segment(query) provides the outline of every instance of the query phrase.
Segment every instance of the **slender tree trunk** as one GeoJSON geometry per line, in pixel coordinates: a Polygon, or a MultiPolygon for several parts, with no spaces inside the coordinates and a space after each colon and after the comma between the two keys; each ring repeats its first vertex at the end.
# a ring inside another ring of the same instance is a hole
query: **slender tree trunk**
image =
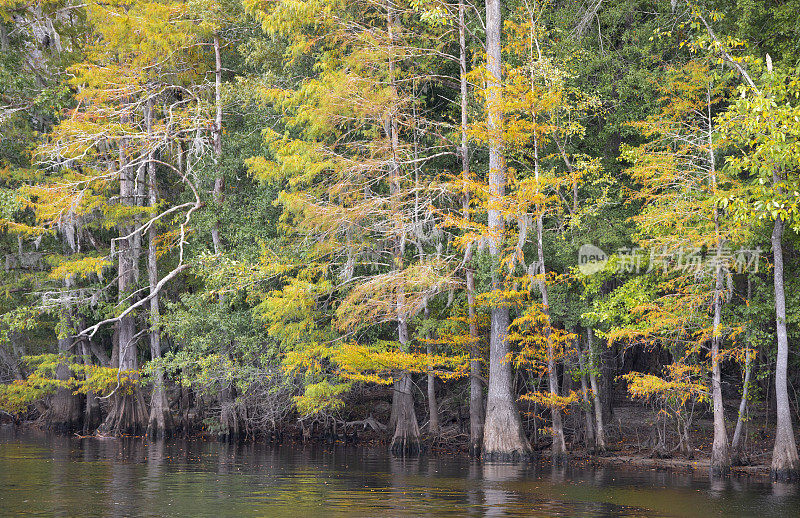
{"type": "MultiPolygon", "coordinates": [[[[738,416],[731,444],[732,456],[732,462],[736,464],[742,464],[743,431],[745,418],[747,411],[747,405],[752,365],[752,355],[746,350],[745,357],[745,371],[742,388],[742,394],[738,411],[738,416]]],[[[752,282],[749,273],[747,276],[747,302],[750,303],[752,295],[752,282]]],[[[749,346],[750,344],[750,323],[748,323],[745,342],[749,346]]]]}
{"type": "MultiPolygon", "coordinates": [[[[710,473],[712,477],[726,475],[730,470],[731,461],[727,433],[724,418],[724,411],[721,384],[721,371],[719,358],[721,337],[721,293],[723,286],[721,266],[717,263],[714,309],[714,330],[712,338],[711,354],[712,360],[712,391],[714,434],[712,449],[710,473]]],[[[719,248],[717,252],[718,258],[720,253],[719,248]]]]}
{"type": "MultiPolygon", "coordinates": [[[[224,178],[221,161],[222,157],[222,101],[221,97],[222,79],[222,69],[219,34],[215,33],[213,39],[213,44],[215,59],[215,125],[213,135],[213,143],[214,161],[216,169],[216,175],[212,194],[215,207],[215,211],[219,211],[223,202],[224,190],[224,178]]],[[[212,242],[215,254],[222,253],[222,247],[219,229],[219,216],[217,212],[212,230],[212,242]]]]}
{"type": "MultiPolygon", "coordinates": [[[[149,331],[151,359],[156,360],[161,357],[160,317],[159,298],[156,288],[158,281],[157,249],[156,245],[157,235],[155,225],[151,225],[148,230],[148,256],[147,269],[150,292],[152,297],[150,301],[150,333],[149,331]]],[[[158,367],[153,374],[153,386],[150,405],[150,413],[147,431],[148,436],[162,438],[172,434],[173,425],[165,390],[163,369],[158,367]]],[[[154,151],[150,150],[147,166],[148,199],[150,207],[156,208],[158,201],[156,179],[156,168],[154,151]]],[[[148,134],[152,145],[153,121],[153,108],[151,98],[147,104],[145,117],[148,134]]]]}
{"type": "Polygon", "coordinates": [[[588,450],[595,446],[595,436],[592,415],[592,405],[589,398],[589,392],[586,369],[587,365],[584,356],[588,351],[582,351],[580,344],[579,328],[574,331],[576,332],[575,346],[578,358],[579,368],[581,372],[580,377],[583,403],[584,407],[583,412],[585,419],[585,445],[588,450]]]}
{"type": "Polygon", "coordinates": [[[777,217],[775,221],[771,239],[774,256],[774,283],[777,335],[778,341],[775,377],[776,411],[777,422],[771,469],[772,478],[776,480],[796,480],[800,475],[800,465],[791,418],[791,413],[789,401],[787,375],[789,346],[786,325],[786,309],[784,285],[782,238],[785,223],[781,217],[777,217]]]}
{"type": "MultiPolygon", "coordinates": [[[[477,457],[480,453],[483,436],[485,413],[483,397],[483,386],[481,380],[481,372],[478,329],[476,321],[475,304],[475,289],[474,272],[471,263],[474,247],[469,245],[465,252],[465,261],[466,292],[468,309],[470,340],[470,454],[477,457]]],[[[465,14],[464,0],[459,0],[459,48],[461,112],[461,141],[460,154],[462,169],[462,180],[464,184],[462,215],[465,221],[470,221],[470,178],[468,136],[468,101],[467,62],[465,14]]]]}
{"type": "MultiPolygon", "coordinates": [[[[509,306],[501,301],[491,311],[489,381],[484,436],[483,455],[487,458],[518,458],[530,454],[530,446],[524,434],[513,388],[512,366],[508,359],[509,347],[507,335],[509,323],[509,306]]],[[[497,294],[503,289],[501,259],[501,249],[505,228],[505,217],[500,207],[505,193],[505,168],[502,144],[502,102],[501,11],[500,0],[486,0],[486,18],[487,82],[487,126],[490,140],[489,157],[489,188],[488,213],[489,249],[493,262],[492,288],[497,294]]]]}
{"type": "MultiPolygon", "coordinates": [[[[723,400],[721,384],[720,349],[722,338],[721,320],[723,283],[722,256],[723,241],[721,236],[719,218],[719,210],[715,205],[713,215],[715,230],[716,255],[715,276],[713,331],[711,343],[712,377],[712,394],[714,433],[711,458],[710,475],[713,477],[725,475],[730,471],[731,461],[727,430],[725,425],[723,400]]],[[[715,195],[717,191],[717,183],[715,165],[715,156],[713,144],[713,128],[711,110],[711,96],[709,88],[707,102],[709,162],[711,174],[712,190],[715,195]]]]}
{"type": "Polygon", "coordinates": [[[751,375],[751,370],[752,361],[751,356],[748,352],[745,357],[745,372],[743,382],[742,394],[738,411],[738,417],[733,436],[731,448],[737,464],[741,464],[742,460],[743,432],[745,418],[747,411],[747,403],[749,392],[749,387],[751,375]]]}
{"type": "MultiPolygon", "coordinates": [[[[542,310],[546,318],[545,336],[547,344],[548,374],[549,393],[557,398],[559,394],[555,349],[552,338],[548,291],[546,279],[546,267],[544,259],[543,238],[543,207],[539,206],[536,220],[537,230],[538,285],[542,299],[542,310]]],[[[553,440],[551,453],[554,458],[563,456],[566,452],[566,447],[564,435],[561,408],[556,405],[551,405],[553,440]]],[[[541,61],[542,57],[536,34],[536,27],[535,12],[531,10],[530,15],[531,31],[530,54],[531,74],[530,79],[532,92],[535,90],[534,64],[537,59],[541,61]],[[534,57],[534,44],[536,49],[536,54],[534,57]]],[[[536,132],[534,132],[534,167],[537,195],[540,191],[539,150],[539,143],[536,132]]],[[[564,153],[565,163],[569,163],[564,153]]],[[[535,123],[536,112],[533,109],[535,123]]]]}
{"type": "Polygon", "coordinates": [[[6,27],[4,22],[0,21],[0,51],[6,52],[10,49],[10,44],[6,27]]]}
{"type": "MultiPolygon", "coordinates": [[[[559,391],[555,348],[550,327],[549,301],[543,245],[543,216],[540,209],[537,218],[537,239],[538,273],[539,277],[538,284],[542,300],[542,310],[546,318],[545,329],[545,335],[547,344],[548,380],[549,391],[552,396],[559,397],[559,391]]],[[[564,435],[561,408],[556,405],[551,405],[553,437],[553,443],[551,453],[553,457],[562,457],[566,452],[566,447],[564,435]]],[[[534,168],[538,191],[539,173],[538,140],[534,136],[534,151],[535,159],[534,168]]]]}
{"type": "Polygon", "coordinates": [[[597,451],[606,451],[606,440],[604,426],[603,412],[600,392],[596,372],[597,367],[595,359],[599,357],[595,348],[593,328],[589,327],[587,330],[587,337],[589,352],[589,378],[593,397],[596,429],[595,437],[597,451]]]}
{"type": "MultiPolygon", "coordinates": [[[[427,391],[429,415],[429,424],[428,429],[430,434],[437,435],[440,433],[440,428],[438,414],[438,407],[436,399],[435,384],[435,375],[430,370],[427,374],[427,391]]],[[[432,356],[432,348],[429,343],[427,346],[427,354],[429,358],[432,356]]]]}

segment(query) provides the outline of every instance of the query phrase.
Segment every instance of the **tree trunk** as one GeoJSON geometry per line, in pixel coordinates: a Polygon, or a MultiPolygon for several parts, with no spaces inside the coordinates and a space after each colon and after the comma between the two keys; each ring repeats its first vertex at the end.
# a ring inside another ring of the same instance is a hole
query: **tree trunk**
{"type": "MultiPolygon", "coordinates": [[[[400,371],[395,382],[393,401],[393,417],[395,429],[390,448],[392,454],[398,456],[416,455],[420,453],[420,433],[414,407],[411,376],[407,371],[400,371]]],[[[392,156],[390,160],[390,192],[395,214],[400,214],[397,198],[400,192],[400,169],[398,160],[399,142],[399,131],[397,119],[390,113],[385,122],[384,130],[390,142],[392,156]]],[[[398,340],[402,349],[407,351],[409,339],[404,289],[400,286],[397,291],[397,303],[398,340]]],[[[400,271],[403,267],[405,228],[402,219],[398,217],[396,222],[393,248],[394,267],[400,271]]],[[[398,21],[393,2],[386,1],[387,21],[387,34],[389,45],[393,47],[396,39],[395,29],[398,21]]],[[[395,78],[395,64],[392,50],[390,50],[388,61],[389,82],[394,103],[399,101],[399,95],[395,78]]]]}
{"type": "MultiPolygon", "coordinates": [[[[151,359],[156,360],[161,357],[160,322],[159,296],[156,290],[158,282],[157,253],[156,245],[157,235],[154,223],[148,230],[148,258],[147,267],[149,287],[151,296],[150,303],[150,333],[149,331],[151,359]]],[[[147,430],[147,434],[152,437],[163,438],[173,433],[173,423],[165,391],[163,369],[159,366],[153,374],[153,385],[150,406],[150,413],[147,430]]],[[[154,151],[150,150],[147,166],[148,199],[150,207],[156,208],[157,202],[156,169],[154,151]]],[[[148,100],[145,116],[148,134],[152,143],[153,121],[153,113],[152,100],[148,100]]]]}
{"type": "Polygon", "coordinates": [[[779,216],[775,221],[771,239],[774,256],[774,283],[777,335],[778,339],[776,369],[775,374],[776,414],[777,419],[775,438],[771,468],[771,475],[774,480],[796,480],[800,474],[800,464],[791,419],[787,382],[788,356],[789,349],[786,325],[786,314],[783,267],[782,235],[784,228],[784,221],[779,216]]]}
{"type": "MultiPolygon", "coordinates": [[[[436,399],[435,384],[435,376],[431,370],[427,374],[427,391],[429,415],[429,423],[428,430],[431,435],[438,435],[440,432],[440,428],[438,416],[438,408],[436,399]]],[[[427,346],[427,354],[429,358],[432,356],[432,348],[429,343],[427,346]]]]}
{"type": "MultiPolygon", "coordinates": [[[[710,475],[714,477],[729,474],[731,462],[728,438],[724,417],[724,407],[721,386],[720,348],[722,337],[721,321],[723,281],[722,260],[722,251],[723,241],[721,236],[719,218],[719,210],[715,204],[713,211],[713,219],[715,227],[715,236],[716,252],[713,331],[711,343],[712,377],[712,397],[714,432],[710,470],[710,475]]],[[[707,100],[709,166],[711,173],[712,191],[716,196],[717,188],[717,182],[715,165],[716,161],[713,144],[713,130],[711,110],[711,95],[709,90],[707,100]]]]}
{"type": "Polygon", "coordinates": [[[578,334],[579,328],[574,331],[576,332],[575,346],[578,358],[579,368],[581,372],[580,376],[583,404],[584,407],[583,412],[585,419],[585,445],[587,450],[595,447],[595,436],[592,415],[592,405],[589,399],[589,390],[587,380],[587,371],[586,373],[587,362],[584,357],[585,351],[581,350],[580,343],[580,337],[578,334]]]}
{"type": "Polygon", "coordinates": [[[593,398],[596,429],[595,439],[596,443],[596,449],[599,451],[605,451],[607,446],[604,428],[603,412],[600,392],[596,372],[597,367],[595,359],[599,357],[595,348],[593,330],[590,326],[587,330],[587,336],[589,355],[589,377],[593,398]]]}
{"type": "Polygon", "coordinates": [[[5,52],[9,51],[10,45],[7,30],[5,26],[5,22],[0,21],[0,51],[5,52]]]}
{"type": "MultiPolygon", "coordinates": [[[[546,318],[545,331],[547,346],[548,374],[548,381],[549,391],[552,396],[559,397],[559,391],[555,353],[555,347],[552,340],[551,325],[549,310],[549,299],[546,278],[546,268],[544,260],[543,241],[543,217],[540,209],[537,218],[537,251],[539,267],[538,271],[539,279],[538,284],[542,300],[542,310],[546,318]]],[[[566,447],[564,435],[561,408],[557,405],[551,405],[551,410],[553,437],[553,442],[551,453],[553,457],[562,457],[566,452],[566,447]]],[[[535,158],[534,167],[537,184],[539,180],[538,140],[534,136],[534,152],[535,158]]]]}
{"type": "MultiPolygon", "coordinates": [[[[738,411],[738,416],[731,444],[732,456],[732,463],[738,465],[743,464],[743,453],[742,449],[743,443],[743,431],[745,418],[747,411],[747,404],[751,374],[752,358],[750,352],[745,350],[745,371],[742,388],[742,394],[738,411]]],[[[747,276],[747,303],[750,303],[752,295],[752,282],[749,273],[747,276]]],[[[745,342],[749,347],[750,341],[749,322],[745,342]]]]}
{"type": "MultiPolygon", "coordinates": [[[[82,404],[80,396],[75,395],[70,388],[58,388],[56,392],[51,399],[51,407],[48,422],[48,426],[58,433],[69,434],[82,429],[82,404]]],[[[67,364],[61,362],[56,369],[56,376],[59,381],[66,381],[73,376],[67,364]]],[[[58,347],[59,353],[70,354],[73,339],[70,335],[66,337],[58,339],[58,347]]]]}
{"type": "Polygon", "coordinates": [[[396,410],[395,423],[395,429],[390,448],[392,454],[399,457],[414,456],[420,454],[420,433],[415,411],[413,397],[413,385],[409,371],[400,371],[395,381],[394,388],[394,394],[396,410]]]}
{"type": "MultiPolygon", "coordinates": [[[[475,290],[474,271],[470,263],[474,248],[470,244],[465,251],[465,261],[466,292],[468,309],[470,340],[470,454],[477,457],[480,453],[483,436],[485,413],[481,375],[479,340],[475,309],[475,290]]],[[[468,96],[465,12],[464,0],[459,0],[459,43],[461,126],[461,141],[460,154],[462,169],[462,179],[464,183],[463,194],[462,216],[466,222],[470,220],[470,178],[468,136],[468,96]]]]}
{"type": "MultiPolygon", "coordinates": [[[[132,386],[123,383],[114,390],[108,415],[97,431],[102,435],[139,435],[145,431],[148,416],[141,393],[136,385],[132,386]]],[[[126,237],[134,230],[128,226],[122,225],[119,230],[121,239],[118,240],[118,298],[120,302],[127,300],[138,276],[138,259],[132,237],[126,237]]],[[[121,376],[128,375],[135,379],[138,375],[138,368],[136,322],[133,314],[129,314],[117,321],[116,330],[118,349],[117,366],[121,376]]],[[[120,144],[120,204],[130,206],[135,204],[134,172],[127,162],[125,142],[120,144]]]]}
{"type": "Polygon", "coordinates": [[[215,208],[214,223],[211,231],[212,235],[212,241],[215,255],[221,253],[222,247],[219,231],[219,212],[223,200],[224,190],[224,176],[222,170],[221,160],[222,154],[222,102],[221,98],[222,76],[222,70],[219,34],[215,33],[213,39],[213,44],[215,59],[215,124],[213,134],[213,143],[214,161],[216,169],[216,175],[213,190],[213,200],[215,208]]]}
{"type": "MultiPolygon", "coordinates": [[[[88,391],[85,397],[85,401],[82,433],[87,436],[94,431],[101,423],[101,417],[99,401],[96,395],[92,391],[88,391]]],[[[87,336],[81,336],[81,344],[84,365],[89,367],[92,363],[92,354],[90,340],[87,336]]]]}
{"type": "MultiPolygon", "coordinates": [[[[484,435],[483,454],[485,458],[514,459],[530,455],[530,446],[524,434],[513,388],[512,366],[508,360],[509,346],[507,336],[509,321],[509,307],[501,300],[491,311],[489,382],[484,435]]],[[[501,17],[500,0],[486,0],[487,96],[487,127],[490,141],[489,154],[489,193],[488,208],[489,251],[493,262],[492,287],[496,294],[503,289],[501,259],[501,249],[505,228],[504,215],[500,209],[505,192],[505,169],[502,145],[502,96],[501,17]]]]}

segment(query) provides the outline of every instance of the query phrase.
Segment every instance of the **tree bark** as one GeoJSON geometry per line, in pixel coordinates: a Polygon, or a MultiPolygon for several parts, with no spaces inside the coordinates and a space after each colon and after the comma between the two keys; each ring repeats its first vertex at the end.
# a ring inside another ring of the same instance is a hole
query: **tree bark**
{"type": "MultiPolygon", "coordinates": [[[[51,407],[48,422],[48,426],[58,433],[69,434],[82,429],[82,404],[80,396],[76,396],[70,388],[58,388],[56,392],[51,399],[51,407]]],[[[60,354],[70,354],[73,341],[72,335],[58,339],[58,349],[60,354]]],[[[56,378],[61,381],[66,381],[72,377],[72,373],[66,363],[60,363],[56,369],[56,378]]],[[[62,318],[69,318],[65,314],[62,318]]]]}
{"type": "MultiPolygon", "coordinates": [[[[121,385],[113,392],[109,413],[97,432],[104,435],[139,435],[145,431],[148,416],[140,390],[135,386],[130,387],[121,385]]],[[[127,237],[133,230],[130,226],[122,225],[119,230],[118,251],[118,300],[123,303],[130,295],[130,291],[134,288],[138,274],[138,259],[132,237],[127,237]]],[[[136,324],[134,314],[129,314],[117,321],[116,332],[118,346],[117,367],[121,376],[128,375],[135,379],[138,375],[136,324]]],[[[135,204],[135,173],[128,161],[126,146],[124,140],[120,145],[120,204],[131,206],[135,204]]]]}
{"type": "MultiPolygon", "coordinates": [[[[483,386],[481,380],[481,372],[478,329],[476,320],[475,303],[475,290],[474,271],[471,264],[474,247],[470,245],[466,248],[464,261],[465,265],[466,294],[468,309],[470,341],[470,454],[477,457],[480,453],[483,436],[485,413],[483,397],[483,386]]],[[[459,53],[460,73],[461,141],[460,154],[462,169],[462,181],[464,182],[462,208],[462,216],[466,222],[470,220],[470,176],[468,138],[468,100],[467,63],[465,14],[464,0],[459,0],[459,53]]]]}
{"type": "Polygon", "coordinates": [[[601,399],[601,393],[599,389],[596,372],[597,367],[595,359],[599,357],[595,348],[593,328],[589,327],[587,330],[587,336],[589,355],[589,377],[593,398],[596,429],[595,439],[596,443],[596,449],[599,451],[605,451],[607,447],[604,426],[603,411],[601,399]]]}
{"type": "Polygon", "coordinates": [[[224,192],[224,176],[222,170],[221,160],[222,156],[222,102],[221,98],[222,78],[222,70],[219,33],[215,33],[213,39],[213,44],[215,59],[215,123],[213,135],[213,143],[214,161],[216,169],[216,175],[212,194],[215,208],[214,223],[211,230],[214,253],[218,254],[222,252],[222,245],[219,230],[219,212],[223,200],[224,192]]]}
{"type": "MultiPolygon", "coordinates": [[[[723,240],[721,235],[719,217],[719,210],[715,204],[713,211],[716,251],[713,329],[711,344],[712,378],[712,397],[714,432],[710,470],[710,476],[715,477],[725,475],[730,472],[731,460],[727,431],[724,418],[724,407],[721,386],[720,348],[722,337],[721,321],[723,281],[722,260],[722,252],[723,240]]],[[[715,165],[716,161],[713,143],[713,127],[711,111],[711,95],[709,90],[707,100],[709,164],[711,175],[712,191],[715,195],[717,191],[717,182],[715,165]]]]}
{"type": "MultiPolygon", "coordinates": [[[[747,405],[752,366],[752,356],[747,350],[745,353],[745,371],[742,388],[742,392],[738,412],[738,416],[731,444],[732,456],[732,463],[737,464],[742,464],[743,458],[743,431],[745,418],[747,411],[747,405]]],[[[752,295],[752,282],[749,273],[747,276],[747,303],[750,303],[752,295]]],[[[746,335],[745,343],[749,345],[750,341],[749,323],[746,335]]]]}
{"type": "Polygon", "coordinates": [[[395,381],[394,388],[395,408],[396,406],[395,428],[390,448],[392,454],[399,457],[414,456],[420,454],[420,433],[415,411],[413,397],[413,385],[409,371],[400,371],[395,381]]]}
{"type": "MultiPolygon", "coordinates": [[[[509,321],[509,306],[501,301],[491,311],[489,382],[484,433],[483,456],[487,458],[513,459],[530,455],[530,446],[524,433],[512,386],[513,381],[511,364],[508,360],[509,346],[507,336],[509,321]]],[[[504,215],[500,207],[505,193],[505,169],[502,145],[502,96],[501,17],[500,0],[486,0],[487,96],[487,126],[490,140],[489,155],[489,194],[488,207],[489,251],[493,261],[492,287],[496,294],[503,290],[501,260],[501,247],[505,230],[504,215]]]]}
{"type": "Polygon", "coordinates": [[[595,447],[595,434],[592,416],[592,405],[589,398],[589,389],[587,381],[587,374],[586,369],[588,363],[583,356],[589,351],[583,351],[580,346],[580,340],[579,329],[576,330],[575,348],[578,356],[579,368],[581,372],[580,377],[583,403],[584,407],[583,412],[585,419],[585,445],[588,450],[595,447]]]}
{"type": "Polygon", "coordinates": [[[774,284],[777,336],[778,340],[775,379],[776,407],[776,425],[775,440],[771,468],[771,475],[774,480],[796,480],[800,474],[800,465],[791,418],[787,380],[788,358],[789,346],[786,325],[786,308],[784,287],[782,237],[784,229],[784,222],[779,215],[775,221],[771,238],[774,257],[774,284]]]}
{"type": "MultiPolygon", "coordinates": [[[[160,316],[159,297],[157,292],[158,276],[157,249],[156,245],[157,235],[155,225],[151,225],[148,230],[148,255],[147,270],[150,293],[152,297],[150,301],[150,330],[149,334],[151,359],[157,361],[161,356],[160,316]]],[[[150,413],[147,430],[147,434],[152,437],[163,438],[173,433],[173,422],[166,396],[164,381],[164,371],[158,366],[153,374],[153,385],[150,406],[150,413]]],[[[147,168],[148,201],[150,206],[156,208],[158,201],[156,179],[156,168],[154,150],[151,149],[148,157],[147,168]]],[[[147,130],[152,146],[153,120],[153,102],[149,98],[145,114],[147,130]]]]}
{"type": "MultiPolygon", "coordinates": [[[[436,399],[435,384],[435,374],[430,370],[427,374],[427,391],[429,415],[429,423],[428,430],[431,435],[438,435],[440,432],[440,428],[438,414],[438,407],[436,399]]],[[[432,348],[429,343],[427,346],[427,354],[429,358],[432,356],[432,348]]]]}

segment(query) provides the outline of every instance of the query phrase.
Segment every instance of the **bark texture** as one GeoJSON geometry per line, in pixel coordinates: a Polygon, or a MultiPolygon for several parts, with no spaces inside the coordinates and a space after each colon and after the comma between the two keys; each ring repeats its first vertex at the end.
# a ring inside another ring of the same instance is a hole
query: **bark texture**
{"type": "MultiPolygon", "coordinates": [[[[513,388],[512,367],[507,360],[509,349],[507,334],[509,322],[509,307],[501,301],[491,311],[489,382],[487,397],[486,418],[484,428],[483,457],[491,459],[516,459],[530,454],[530,446],[524,434],[513,388]]],[[[500,0],[486,0],[486,18],[487,82],[487,126],[490,140],[489,157],[489,198],[488,205],[489,251],[493,260],[493,288],[496,292],[502,289],[501,271],[499,267],[502,241],[505,230],[504,216],[499,208],[505,192],[505,168],[502,143],[502,102],[501,11],[500,0]]]]}
{"type": "Polygon", "coordinates": [[[774,283],[776,318],[778,343],[775,378],[776,404],[776,426],[775,439],[771,467],[771,475],[774,480],[797,480],[800,475],[800,464],[792,425],[788,389],[787,375],[789,346],[786,325],[786,309],[784,285],[782,238],[784,227],[784,222],[779,216],[775,222],[771,238],[774,256],[774,283]]]}
{"type": "Polygon", "coordinates": [[[399,373],[394,385],[393,407],[395,412],[395,428],[390,448],[392,454],[399,457],[414,456],[420,454],[420,433],[415,411],[412,391],[413,387],[411,377],[407,370],[399,373]]]}

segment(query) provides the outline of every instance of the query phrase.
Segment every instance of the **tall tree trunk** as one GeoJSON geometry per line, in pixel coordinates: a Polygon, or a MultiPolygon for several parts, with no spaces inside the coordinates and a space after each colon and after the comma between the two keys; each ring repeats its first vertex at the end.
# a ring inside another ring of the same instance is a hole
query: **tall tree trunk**
{"type": "MultiPolygon", "coordinates": [[[[160,317],[159,296],[156,287],[158,283],[157,246],[156,248],[157,234],[154,223],[148,230],[148,257],[147,268],[149,287],[151,296],[150,303],[150,333],[149,331],[151,359],[156,360],[161,357],[160,317]]],[[[148,436],[162,438],[172,434],[173,424],[166,395],[164,381],[164,373],[162,367],[157,367],[153,375],[153,385],[150,406],[150,413],[147,430],[148,436]]],[[[158,204],[156,177],[155,151],[151,149],[148,157],[147,170],[148,199],[150,207],[155,208],[158,204]]],[[[148,99],[145,115],[147,130],[152,146],[153,122],[153,106],[152,99],[148,99]]]]}
{"type": "MultiPolygon", "coordinates": [[[[538,285],[542,301],[542,310],[545,316],[545,335],[547,346],[548,372],[548,383],[549,391],[552,396],[558,397],[559,393],[555,348],[552,338],[548,291],[546,279],[546,265],[544,260],[543,237],[543,207],[537,205],[537,216],[536,221],[537,231],[538,285]]],[[[564,436],[561,409],[558,405],[550,405],[553,436],[553,442],[551,453],[554,458],[561,457],[566,453],[566,446],[564,436]]],[[[530,77],[531,89],[535,92],[536,84],[534,73],[534,63],[542,59],[541,53],[536,32],[536,24],[535,13],[532,9],[529,13],[531,26],[530,39],[530,77]],[[534,55],[534,45],[536,49],[536,55],[534,55]]],[[[540,180],[539,142],[535,130],[533,135],[534,145],[534,169],[537,194],[541,191],[540,180]]],[[[531,109],[536,123],[535,110],[531,109]]],[[[564,153],[565,163],[569,164],[564,153]]]]}
{"type": "MultiPolygon", "coordinates": [[[[726,475],[730,470],[731,461],[728,438],[724,417],[724,409],[721,385],[720,346],[722,339],[721,319],[723,282],[722,257],[722,250],[723,242],[720,229],[719,210],[715,204],[713,211],[716,251],[713,332],[711,342],[712,380],[712,394],[714,433],[711,460],[710,473],[711,477],[726,475]]],[[[709,89],[707,102],[709,162],[712,186],[712,191],[716,196],[717,188],[717,182],[715,165],[716,159],[713,145],[713,127],[711,111],[711,94],[709,89]]]]}
{"type": "MultiPolygon", "coordinates": [[[[127,376],[138,378],[138,366],[136,322],[133,314],[129,314],[117,321],[116,330],[118,345],[118,356],[117,360],[121,383],[114,391],[108,415],[97,431],[101,434],[120,435],[140,435],[145,429],[148,417],[141,391],[136,387],[128,387],[124,382],[127,376]]],[[[129,235],[133,230],[130,226],[122,225],[119,230],[120,238],[118,242],[118,298],[120,302],[127,300],[138,276],[138,259],[133,239],[129,235]]],[[[135,173],[128,161],[126,145],[123,141],[120,145],[120,204],[130,206],[135,205],[135,173]]]]}
{"type": "MultiPolygon", "coordinates": [[[[393,401],[393,417],[395,429],[390,448],[392,454],[398,456],[416,455],[420,453],[420,433],[415,411],[410,372],[400,370],[395,381],[393,401]]],[[[399,133],[398,122],[393,113],[389,113],[385,125],[385,132],[390,141],[392,156],[390,163],[390,194],[393,199],[394,213],[399,215],[400,175],[398,156],[399,144],[399,133]]],[[[394,45],[396,38],[395,30],[399,21],[394,9],[394,4],[391,0],[386,2],[387,22],[387,34],[390,47],[388,62],[389,81],[394,103],[398,101],[399,97],[395,77],[394,45]]],[[[403,350],[408,350],[409,338],[404,289],[400,286],[397,293],[397,302],[398,340],[403,350]]],[[[403,267],[405,227],[398,216],[394,236],[394,267],[400,271],[403,267]]]]}
{"type": "MultiPolygon", "coordinates": [[[[509,347],[507,335],[509,323],[509,306],[499,300],[491,311],[489,382],[484,433],[483,455],[487,458],[516,458],[530,454],[530,446],[524,434],[513,388],[512,366],[508,359],[509,347]]],[[[487,96],[487,126],[490,140],[489,157],[489,192],[488,209],[489,250],[493,261],[492,287],[496,294],[503,290],[501,259],[503,237],[505,233],[505,217],[501,210],[505,189],[505,168],[502,144],[502,96],[501,17],[500,0],[486,0],[487,96]]]]}
{"type": "Polygon", "coordinates": [[[776,319],[778,344],[775,377],[776,409],[777,420],[771,470],[772,478],[776,480],[794,480],[800,476],[800,466],[792,423],[788,392],[788,384],[787,375],[789,346],[786,325],[786,308],[784,287],[782,237],[785,223],[781,217],[776,217],[771,238],[774,257],[774,284],[776,319]]]}
{"type": "Polygon", "coordinates": [[[589,356],[589,377],[593,398],[596,429],[595,439],[596,443],[596,450],[601,451],[606,451],[606,440],[604,426],[603,412],[600,392],[596,373],[597,369],[596,358],[599,358],[595,346],[593,329],[590,326],[587,330],[587,337],[589,356]]]}
{"type": "Polygon", "coordinates": [[[213,39],[213,44],[215,59],[215,123],[213,135],[213,143],[214,161],[216,169],[216,175],[212,194],[215,208],[214,223],[211,231],[214,253],[218,254],[222,252],[222,246],[219,231],[219,212],[223,200],[224,192],[224,178],[221,161],[222,157],[222,101],[221,97],[222,79],[222,69],[219,34],[215,33],[213,39]]]}
{"type": "MultiPolygon", "coordinates": [[[[394,432],[390,448],[391,453],[396,456],[414,456],[420,454],[420,433],[414,406],[413,393],[413,385],[410,373],[406,371],[399,371],[395,380],[393,398],[394,432]]],[[[408,340],[407,324],[402,319],[398,326],[399,341],[404,348],[407,346],[408,340]]]]}
{"type": "MultiPolygon", "coordinates": [[[[743,431],[745,419],[747,412],[747,405],[752,366],[752,356],[749,351],[745,351],[745,370],[742,388],[742,393],[739,406],[737,420],[731,444],[732,456],[732,463],[737,464],[742,464],[743,458],[743,431]]],[[[752,282],[749,273],[747,276],[747,303],[750,303],[752,295],[752,282]]],[[[745,343],[749,345],[750,341],[750,324],[749,322],[746,334],[745,343]]]]}
{"type": "Polygon", "coordinates": [[[0,21],[0,51],[6,52],[10,49],[10,44],[6,27],[4,22],[0,21]]]}
{"type": "Polygon", "coordinates": [[[584,407],[583,412],[585,419],[585,445],[587,450],[595,447],[595,436],[592,415],[592,405],[589,398],[589,389],[587,381],[587,366],[588,362],[585,360],[584,355],[588,355],[588,347],[586,351],[581,350],[580,341],[579,329],[576,330],[575,348],[578,356],[579,368],[581,372],[580,377],[583,403],[584,407]]]}
{"type": "MultiPolygon", "coordinates": [[[[471,264],[474,247],[470,245],[466,248],[464,261],[465,265],[466,289],[469,322],[470,344],[470,454],[477,457],[480,453],[483,434],[485,413],[483,397],[483,386],[481,380],[481,372],[478,329],[476,320],[475,303],[475,290],[474,271],[471,264]]],[[[461,126],[461,141],[460,154],[462,169],[462,179],[464,183],[462,207],[462,216],[466,222],[470,220],[470,178],[468,136],[468,101],[467,62],[465,14],[465,7],[464,0],[459,0],[459,43],[461,126]]]]}
{"type": "MultiPolygon", "coordinates": [[[[540,208],[537,215],[537,244],[538,266],[538,284],[542,300],[542,310],[546,319],[545,326],[545,335],[547,346],[548,376],[548,384],[550,395],[559,397],[559,391],[555,353],[555,346],[552,339],[551,324],[549,309],[549,297],[546,279],[546,268],[544,259],[543,240],[543,218],[542,211],[540,208]]],[[[557,405],[551,405],[551,410],[553,437],[553,442],[551,453],[553,457],[562,457],[566,452],[566,447],[564,435],[561,408],[557,405]]],[[[534,135],[534,168],[538,191],[538,183],[540,179],[539,172],[538,140],[534,135]]]]}

